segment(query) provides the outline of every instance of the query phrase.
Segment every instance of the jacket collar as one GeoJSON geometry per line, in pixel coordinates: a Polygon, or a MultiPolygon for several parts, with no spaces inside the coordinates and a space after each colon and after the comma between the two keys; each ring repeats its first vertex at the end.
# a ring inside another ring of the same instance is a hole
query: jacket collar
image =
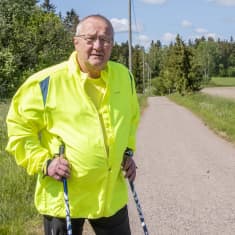
{"type": "MultiPolygon", "coordinates": [[[[75,50],[71,55],[68,61],[68,65],[69,73],[70,73],[83,82],[85,81],[87,77],[88,77],[86,73],[84,73],[81,71],[77,61],[77,53],[75,50]]],[[[108,62],[104,70],[101,71],[101,77],[107,84],[108,82],[108,76],[110,68],[109,63],[110,62],[108,62]]]]}

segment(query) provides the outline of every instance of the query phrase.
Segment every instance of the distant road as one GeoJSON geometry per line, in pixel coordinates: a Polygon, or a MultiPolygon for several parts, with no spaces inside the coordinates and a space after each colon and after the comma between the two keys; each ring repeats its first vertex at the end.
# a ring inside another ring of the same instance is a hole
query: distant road
{"type": "Polygon", "coordinates": [[[202,89],[202,92],[212,95],[214,95],[221,96],[227,98],[231,98],[235,99],[235,87],[212,87],[210,88],[206,88],[202,89]]]}
{"type": "MultiPolygon", "coordinates": [[[[164,97],[153,97],[149,99],[149,105],[143,114],[138,133],[137,151],[135,157],[138,167],[138,173],[135,185],[144,214],[147,226],[151,235],[235,235],[235,147],[231,144],[220,138],[211,131],[196,117],[189,111],[184,108],[173,103],[164,97]]],[[[132,235],[143,235],[142,229],[134,202],[130,193],[129,211],[132,230],[132,235]]]]}

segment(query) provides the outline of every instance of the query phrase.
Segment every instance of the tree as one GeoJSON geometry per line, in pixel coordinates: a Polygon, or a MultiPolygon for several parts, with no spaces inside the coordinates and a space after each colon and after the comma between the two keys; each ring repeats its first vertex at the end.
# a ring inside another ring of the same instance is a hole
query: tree
{"type": "Polygon", "coordinates": [[[7,96],[7,94],[11,94],[12,87],[10,86],[14,86],[15,83],[16,85],[16,81],[14,81],[16,77],[14,76],[16,68],[16,65],[14,60],[14,56],[9,49],[5,48],[3,48],[0,52],[0,98],[6,98],[7,96]]]}
{"type": "Polygon", "coordinates": [[[198,60],[197,61],[198,66],[200,66],[203,72],[203,77],[204,83],[207,83],[210,79],[213,74],[218,74],[218,70],[216,66],[218,59],[218,47],[216,43],[212,40],[207,40],[209,41],[200,41],[197,46],[194,54],[195,58],[194,60],[198,60]]]}
{"type": "Polygon", "coordinates": [[[121,45],[119,45],[116,43],[114,43],[114,45],[111,55],[110,59],[117,62],[121,63],[127,66],[128,66],[128,54],[129,56],[128,49],[128,42],[124,42],[126,43],[121,43],[121,45]]]}
{"type": "Polygon", "coordinates": [[[152,72],[152,76],[155,77],[159,75],[160,71],[160,64],[162,55],[162,49],[161,42],[159,41],[156,42],[152,41],[150,47],[147,57],[148,58],[148,62],[150,66],[152,72]]]}
{"type": "Polygon", "coordinates": [[[27,53],[32,49],[31,45],[27,45],[29,32],[27,30],[27,25],[30,20],[30,18],[34,11],[36,4],[36,0],[0,0],[0,25],[1,29],[0,34],[0,72],[0,78],[1,93],[3,89],[6,94],[10,96],[18,86],[20,82],[19,77],[25,64],[25,63],[29,62],[30,66],[30,57],[27,62],[27,53]]]}
{"type": "Polygon", "coordinates": [[[36,70],[38,70],[60,62],[67,59],[69,55],[73,50],[72,39],[72,35],[65,30],[64,25],[60,18],[56,15],[52,13],[48,13],[38,12],[38,14],[32,21],[32,30],[35,30],[35,35],[37,35],[35,38],[36,43],[35,44],[37,57],[36,70]]]}
{"type": "Polygon", "coordinates": [[[32,0],[0,0],[0,26],[3,30],[0,31],[0,75],[1,77],[0,82],[1,90],[4,88],[8,95],[11,96],[26,77],[36,71],[67,59],[73,49],[72,42],[72,35],[66,30],[61,18],[52,12],[46,12],[36,5],[36,1],[32,0]]]}
{"type": "Polygon", "coordinates": [[[136,86],[137,92],[139,92],[143,93],[144,86],[143,85],[143,76],[146,76],[143,73],[143,58],[144,48],[139,46],[140,45],[136,45],[132,53],[132,72],[135,78],[136,82],[136,86]]]}
{"type": "Polygon", "coordinates": [[[79,17],[75,10],[74,9],[70,9],[72,10],[66,12],[66,17],[65,15],[64,22],[65,26],[69,32],[70,32],[74,35],[76,32],[76,26],[78,25],[79,21],[79,17]]]}
{"type": "Polygon", "coordinates": [[[190,68],[188,76],[188,90],[191,91],[199,91],[201,88],[202,83],[203,79],[203,71],[200,62],[199,62],[194,54],[196,49],[192,48],[191,49],[190,64],[190,68]]]}
{"type": "Polygon", "coordinates": [[[186,91],[188,84],[188,77],[190,69],[190,57],[189,51],[182,40],[179,35],[177,35],[175,44],[170,46],[165,57],[160,75],[162,82],[168,91],[169,93],[174,92],[178,92],[183,95],[186,91]]]}
{"type": "Polygon", "coordinates": [[[186,46],[178,34],[174,44],[172,44],[168,47],[164,48],[162,52],[162,58],[161,67],[160,78],[154,81],[155,86],[157,86],[155,90],[159,94],[164,94],[168,93],[177,92],[183,95],[187,92],[196,91],[200,90],[201,86],[202,78],[202,70],[199,63],[195,56],[195,51],[192,46],[186,46]]]}
{"type": "Polygon", "coordinates": [[[55,5],[50,2],[50,0],[44,0],[44,1],[41,5],[42,9],[47,13],[54,13],[56,8],[55,5]]]}

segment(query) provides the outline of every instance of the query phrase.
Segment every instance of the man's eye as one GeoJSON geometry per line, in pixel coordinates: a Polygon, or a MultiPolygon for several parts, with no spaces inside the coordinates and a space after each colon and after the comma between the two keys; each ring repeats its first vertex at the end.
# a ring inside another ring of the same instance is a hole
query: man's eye
{"type": "Polygon", "coordinates": [[[87,37],[85,38],[87,42],[94,42],[96,39],[93,37],[87,37]]]}
{"type": "Polygon", "coordinates": [[[100,38],[100,41],[103,42],[107,42],[110,41],[106,38],[100,38]]]}

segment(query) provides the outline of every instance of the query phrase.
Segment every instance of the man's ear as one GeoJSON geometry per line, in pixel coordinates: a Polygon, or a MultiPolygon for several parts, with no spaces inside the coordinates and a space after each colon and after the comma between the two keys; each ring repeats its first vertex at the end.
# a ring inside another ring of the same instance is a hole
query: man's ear
{"type": "Polygon", "coordinates": [[[78,43],[78,38],[77,37],[73,37],[73,43],[75,47],[78,43]]]}

